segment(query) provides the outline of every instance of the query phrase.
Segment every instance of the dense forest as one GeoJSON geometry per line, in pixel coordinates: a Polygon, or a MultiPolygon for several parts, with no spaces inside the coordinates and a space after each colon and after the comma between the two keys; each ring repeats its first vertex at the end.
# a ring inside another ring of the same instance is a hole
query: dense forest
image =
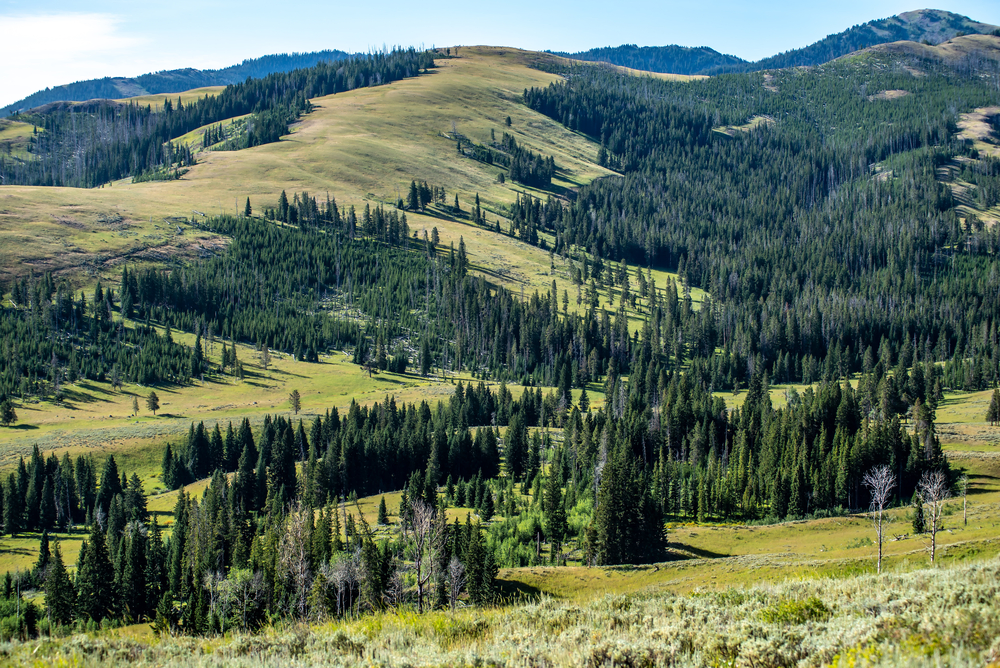
{"type": "Polygon", "coordinates": [[[33,136],[28,147],[34,158],[27,160],[0,156],[0,174],[6,184],[93,187],[128,176],[136,176],[176,162],[171,141],[195,129],[249,113],[242,148],[276,141],[288,132],[288,125],[310,108],[309,99],[362,87],[380,85],[415,75],[434,65],[430,54],[410,49],[347,59],[336,63],[322,62],[310,68],[278,73],[228,86],[216,96],[206,96],[185,107],[179,99],[175,105],[168,100],[161,111],[153,112],[149,106],[101,101],[78,107],[64,105],[49,112],[18,115],[18,120],[33,123],[42,130],[33,136]]]}
{"type": "Polygon", "coordinates": [[[640,47],[634,44],[626,44],[616,47],[603,47],[575,53],[561,52],[553,52],[558,55],[577,60],[604,62],[637,70],[688,75],[699,74],[707,70],[719,67],[744,65],[746,61],[735,56],[720,53],[710,47],[686,47],[677,45],[640,47]]]}
{"type": "MultiPolygon", "coordinates": [[[[807,77],[793,71],[776,72],[767,87],[760,75],[723,76],[682,85],[628,77],[594,67],[574,72],[567,83],[527,92],[528,105],[602,141],[601,160],[625,175],[583,188],[572,205],[545,217],[545,229],[556,236],[556,251],[582,247],[599,257],[675,268],[686,282],[710,292],[712,315],[705,328],[684,333],[689,354],[711,367],[713,388],[745,386],[755,368],[767,369],[773,379],[809,382],[843,376],[832,368],[853,373],[863,371],[866,356],[893,352],[881,364],[892,369],[900,356],[948,363],[947,386],[981,390],[997,381],[998,231],[959,217],[949,186],[937,180],[936,168],[969,156],[975,150],[952,138],[956,125],[955,107],[974,108],[996,97],[996,85],[937,72],[922,78],[891,67],[870,68],[847,63],[832,65],[807,77]],[[777,120],[731,137],[713,129],[764,116],[777,120]],[[913,95],[890,101],[868,98],[875,92],[891,89],[912,91],[913,95]]],[[[994,186],[990,161],[968,176],[981,181],[976,195],[990,202],[994,186]]]]}

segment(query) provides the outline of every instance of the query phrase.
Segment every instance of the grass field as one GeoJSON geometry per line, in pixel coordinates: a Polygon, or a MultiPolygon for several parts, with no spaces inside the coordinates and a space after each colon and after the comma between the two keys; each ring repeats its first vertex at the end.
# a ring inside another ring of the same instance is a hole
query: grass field
{"type": "Polygon", "coordinates": [[[223,90],[225,86],[208,86],[177,93],[170,93],[152,94],[121,99],[116,100],[120,102],[130,102],[145,106],[149,104],[154,110],[158,110],[163,107],[165,100],[169,100],[176,106],[178,99],[185,105],[191,104],[206,96],[213,97],[223,90]]]}
{"type": "Polygon", "coordinates": [[[15,157],[24,159],[28,156],[27,151],[28,140],[34,132],[34,126],[30,124],[6,119],[0,119],[0,155],[15,157]]]}

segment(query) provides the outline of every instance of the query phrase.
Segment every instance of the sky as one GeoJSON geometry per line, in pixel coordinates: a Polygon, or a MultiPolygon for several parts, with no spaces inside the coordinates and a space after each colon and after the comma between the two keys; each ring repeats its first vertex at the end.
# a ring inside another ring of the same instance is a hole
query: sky
{"type": "MultiPolygon", "coordinates": [[[[539,50],[576,51],[623,44],[705,46],[752,61],[806,45],[857,24],[920,8],[905,0],[841,0],[817,4],[786,0],[753,3],[739,0],[618,0],[614,3],[578,0],[572,3],[519,0],[430,3],[397,0],[266,2],[259,1],[177,0],[156,3],[139,0],[33,0],[0,0],[0,50],[0,107],[44,88],[103,76],[136,76],[148,72],[186,67],[214,70],[267,54],[335,49],[356,52],[396,45],[421,47],[484,44],[539,50]]],[[[933,8],[955,12],[986,23],[1000,25],[1000,3],[996,0],[944,0],[933,8]]]]}

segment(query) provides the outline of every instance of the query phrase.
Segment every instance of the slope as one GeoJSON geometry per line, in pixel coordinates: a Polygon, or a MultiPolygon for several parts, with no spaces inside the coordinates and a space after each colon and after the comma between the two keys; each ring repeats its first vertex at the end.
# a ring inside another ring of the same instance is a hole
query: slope
{"type": "MultiPolygon", "coordinates": [[[[498,168],[456,157],[454,141],[444,136],[456,131],[477,142],[488,142],[491,130],[508,132],[533,151],[553,156],[558,167],[553,190],[564,193],[610,172],[593,164],[598,148],[591,141],[524,107],[517,98],[525,88],[547,84],[558,77],[527,67],[537,55],[509,49],[466,48],[460,58],[442,59],[433,73],[379,88],[362,89],[314,100],[317,109],[304,117],[291,134],[280,142],[243,151],[200,153],[197,164],[179,181],[132,184],[124,180],[99,189],[0,187],[0,241],[13,252],[4,255],[0,274],[8,277],[30,271],[76,273],[82,268],[100,272],[130,258],[167,260],[179,252],[196,255],[217,248],[217,242],[184,226],[180,235],[173,217],[240,211],[249,196],[255,210],[276,206],[280,192],[331,193],[342,207],[395,203],[414,178],[447,188],[449,203],[457,195],[465,212],[479,193],[490,222],[526,188],[497,181],[498,168]]],[[[550,266],[547,253],[508,238],[500,242],[511,247],[498,255],[495,242],[479,243],[467,238],[473,265],[488,266],[513,283],[550,266]],[[530,267],[520,266],[530,256],[530,267]]],[[[421,232],[437,227],[444,243],[458,242],[459,236],[480,237],[488,232],[470,229],[459,216],[410,214],[410,228],[421,232]]]]}

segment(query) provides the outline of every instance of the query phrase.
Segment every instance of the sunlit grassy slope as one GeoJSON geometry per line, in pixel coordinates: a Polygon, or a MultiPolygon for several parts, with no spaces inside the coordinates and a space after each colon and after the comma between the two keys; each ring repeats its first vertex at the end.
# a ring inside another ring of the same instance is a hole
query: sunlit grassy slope
{"type": "Polygon", "coordinates": [[[193,89],[178,93],[170,93],[152,94],[122,99],[118,102],[130,102],[142,105],[149,105],[155,110],[161,109],[168,98],[175,107],[178,100],[185,105],[191,104],[206,96],[215,96],[225,88],[224,86],[210,86],[193,89]]]}
{"type": "MultiPolygon", "coordinates": [[[[552,191],[558,194],[610,173],[594,164],[598,146],[517,102],[524,88],[546,85],[559,77],[528,67],[533,60],[547,56],[514,50],[482,47],[462,49],[462,57],[438,60],[438,67],[429,74],[381,87],[362,89],[314,100],[316,111],[303,117],[290,136],[277,143],[238,152],[200,153],[199,163],[179,181],[132,184],[126,180],[99,189],[0,187],[0,244],[11,250],[0,259],[0,273],[7,276],[28,271],[61,270],[78,274],[81,268],[105,273],[124,260],[195,256],[219,243],[187,229],[179,235],[170,217],[241,211],[247,196],[256,210],[275,205],[281,190],[335,196],[341,205],[363,208],[365,201],[392,203],[405,194],[412,178],[447,188],[449,204],[457,193],[466,213],[478,192],[491,223],[498,206],[512,203],[522,186],[497,183],[498,169],[456,155],[454,142],[443,135],[455,129],[476,142],[489,141],[490,130],[511,132],[521,144],[554,158],[559,169],[552,191]]],[[[473,264],[500,271],[501,281],[530,283],[540,271],[549,271],[548,254],[515,242],[497,244],[493,236],[482,238],[460,219],[449,218],[438,216],[409,215],[410,228],[419,231],[436,226],[445,245],[466,235],[473,264]]]]}

